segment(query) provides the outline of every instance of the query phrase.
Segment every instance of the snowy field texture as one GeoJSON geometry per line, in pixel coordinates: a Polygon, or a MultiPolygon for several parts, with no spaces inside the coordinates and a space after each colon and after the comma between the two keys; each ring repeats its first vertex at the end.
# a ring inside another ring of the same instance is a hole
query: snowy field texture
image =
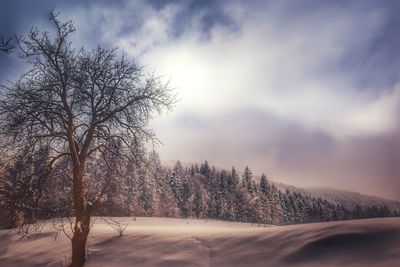
{"type": "MultiPolygon", "coordinates": [[[[101,219],[96,218],[89,238],[87,267],[134,266],[297,266],[400,266],[400,218],[371,219],[309,224],[303,225],[262,227],[245,223],[236,223],[208,220],[198,220],[155,218],[139,218],[135,221],[131,218],[120,218],[128,225],[122,237],[101,219]]],[[[48,224],[41,233],[21,242],[16,242],[16,236],[4,230],[0,231],[0,266],[4,267],[25,266],[65,266],[70,256],[68,239],[62,234],[55,240],[56,232],[48,224]]]]}

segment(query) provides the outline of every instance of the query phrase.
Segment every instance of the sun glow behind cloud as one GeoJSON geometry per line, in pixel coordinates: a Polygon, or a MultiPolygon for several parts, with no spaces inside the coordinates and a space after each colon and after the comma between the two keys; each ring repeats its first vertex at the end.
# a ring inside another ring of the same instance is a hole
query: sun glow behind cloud
{"type": "MultiPolygon", "coordinates": [[[[344,73],[331,66],[346,53],[345,49],[354,44],[353,37],[359,42],[373,38],[382,23],[382,14],[375,10],[358,14],[355,20],[353,12],[344,13],[340,10],[323,10],[313,16],[301,18],[289,25],[280,25],[274,8],[268,14],[253,12],[253,16],[245,18],[239,14],[232,18],[241,28],[237,29],[221,25],[215,27],[208,38],[203,38],[195,20],[178,39],[171,36],[160,42],[154,39],[152,48],[142,52],[140,59],[166,77],[170,77],[173,87],[178,88],[182,100],[179,105],[203,116],[211,116],[232,109],[250,106],[266,110],[280,117],[298,122],[310,129],[322,130],[335,137],[384,134],[395,129],[399,97],[396,87],[381,89],[377,95],[376,88],[366,88],[362,90],[356,86],[356,78],[350,73],[344,73]]],[[[171,27],[164,27],[173,21],[168,15],[162,27],[152,29],[164,37],[168,35],[164,33],[171,27]]],[[[226,14],[236,14],[237,5],[225,7],[226,14]]],[[[120,45],[127,44],[127,36],[121,40],[120,45]]],[[[150,31],[149,36],[160,36],[150,31]]]]}

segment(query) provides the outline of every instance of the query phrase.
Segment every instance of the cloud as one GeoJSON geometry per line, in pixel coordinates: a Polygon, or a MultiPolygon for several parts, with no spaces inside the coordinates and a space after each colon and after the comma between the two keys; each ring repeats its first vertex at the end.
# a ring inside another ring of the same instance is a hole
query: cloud
{"type": "MultiPolygon", "coordinates": [[[[322,130],[338,138],[361,135],[373,135],[391,131],[395,128],[399,98],[398,89],[394,84],[386,85],[360,86],[363,75],[357,75],[358,65],[351,69],[343,65],[351,55],[370,50],[371,43],[380,36],[387,22],[387,9],[369,5],[313,5],[312,10],[308,4],[290,4],[286,1],[252,2],[247,5],[239,1],[229,1],[223,5],[218,5],[211,1],[201,5],[195,2],[170,1],[166,4],[148,4],[145,0],[130,1],[122,1],[114,5],[103,2],[89,5],[75,4],[63,11],[62,16],[72,18],[79,27],[74,42],[93,47],[100,42],[109,46],[117,45],[132,55],[142,64],[171,80],[172,86],[178,88],[181,98],[180,107],[209,116],[227,110],[249,106],[256,106],[283,118],[298,122],[309,129],[322,130]]],[[[364,65],[374,65],[385,52],[370,52],[371,57],[363,56],[364,65]]],[[[66,3],[59,3],[58,7],[65,7],[66,3]]],[[[357,57],[353,56],[352,61],[356,62],[357,57]]]]}
{"type": "Polygon", "coordinates": [[[383,11],[373,9],[365,11],[327,8],[304,14],[288,21],[283,21],[280,6],[257,12],[248,10],[242,5],[240,10],[236,4],[224,7],[224,11],[240,29],[221,24],[213,27],[208,38],[204,39],[200,24],[201,16],[194,16],[185,28],[183,34],[177,38],[171,34],[171,28],[180,10],[175,6],[157,10],[145,11],[147,21],[140,30],[117,39],[120,46],[124,47],[148,66],[171,79],[173,86],[179,89],[182,100],[179,106],[199,112],[204,116],[211,116],[219,112],[244,106],[256,106],[284,118],[302,123],[307,128],[325,131],[329,134],[340,137],[377,134],[393,130],[396,122],[396,112],[399,101],[398,89],[394,87],[384,88],[366,88],[361,89],[357,85],[357,76],[352,73],[343,72],[337,64],[345,56],[357,45],[361,45],[374,37],[381,28],[384,21],[383,11]],[[244,16],[250,13],[251,17],[244,16]]]}

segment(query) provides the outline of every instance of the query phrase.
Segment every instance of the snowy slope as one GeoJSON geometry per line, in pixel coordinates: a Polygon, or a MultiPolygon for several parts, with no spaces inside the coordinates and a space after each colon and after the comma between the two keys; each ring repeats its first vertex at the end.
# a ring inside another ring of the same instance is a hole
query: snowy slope
{"type": "MultiPolygon", "coordinates": [[[[119,238],[117,233],[101,221],[96,222],[88,242],[89,256],[86,266],[108,267],[113,266],[221,266],[381,266],[391,267],[400,266],[400,218],[373,219],[286,226],[260,227],[256,225],[216,221],[152,218],[139,218],[134,223],[131,218],[126,218],[129,225],[123,237],[119,238]]],[[[12,242],[15,238],[6,231],[0,231],[0,266],[4,267],[27,266],[58,266],[69,257],[69,241],[63,237],[55,239],[55,232],[48,229],[32,239],[18,243],[12,242]]]]}

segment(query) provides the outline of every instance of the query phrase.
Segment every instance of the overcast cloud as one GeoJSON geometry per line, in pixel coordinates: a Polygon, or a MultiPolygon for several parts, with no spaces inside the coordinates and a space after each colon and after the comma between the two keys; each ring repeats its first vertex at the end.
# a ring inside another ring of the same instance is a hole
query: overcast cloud
{"type": "MultiPolygon", "coordinates": [[[[400,5],[397,1],[305,1],[154,1],[135,0],[112,2],[60,2],[40,1],[29,10],[21,9],[18,1],[9,7],[18,19],[8,16],[0,28],[6,35],[13,31],[21,34],[34,25],[48,27],[46,17],[51,7],[62,11],[61,17],[74,20],[78,29],[74,41],[79,44],[92,47],[100,43],[104,46],[117,46],[125,50],[150,72],[154,71],[170,81],[181,99],[172,113],[154,121],[153,126],[164,145],[158,148],[162,158],[166,161],[179,159],[188,162],[199,162],[207,159],[217,166],[228,168],[234,165],[241,169],[248,164],[258,175],[264,172],[276,181],[303,186],[329,186],[363,192],[400,200],[400,51],[400,5]]],[[[0,77],[12,78],[18,69],[13,56],[2,56],[0,77]]],[[[7,11],[7,4],[0,15],[7,11]]]]}

